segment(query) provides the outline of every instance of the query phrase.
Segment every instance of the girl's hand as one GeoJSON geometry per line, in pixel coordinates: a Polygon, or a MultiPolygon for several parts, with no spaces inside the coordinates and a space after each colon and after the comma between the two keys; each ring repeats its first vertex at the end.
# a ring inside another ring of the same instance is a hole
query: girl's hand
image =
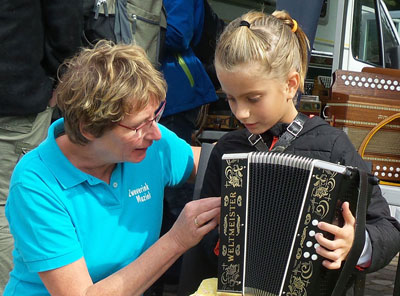
{"type": "Polygon", "coordinates": [[[329,223],[321,222],[318,224],[318,228],[322,230],[326,231],[334,235],[334,239],[332,240],[325,238],[322,233],[316,234],[316,239],[320,246],[316,250],[319,255],[329,259],[322,262],[323,266],[329,269],[339,269],[342,263],[346,258],[352,246],[354,240],[355,230],[355,219],[350,210],[348,202],[344,202],[342,206],[342,214],[344,219],[344,223],[343,228],[329,223]]]}

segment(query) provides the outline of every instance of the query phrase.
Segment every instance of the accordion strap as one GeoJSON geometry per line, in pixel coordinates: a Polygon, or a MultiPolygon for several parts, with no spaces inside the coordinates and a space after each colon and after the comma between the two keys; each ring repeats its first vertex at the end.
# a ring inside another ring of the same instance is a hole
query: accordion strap
{"type": "Polygon", "coordinates": [[[343,265],[342,269],[331,296],[340,296],[344,295],[350,276],[354,273],[355,267],[362,252],[365,242],[365,228],[367,208],[368,201],[370,197],[371,192],[371,188],[370,183],[374,182],[376,179],[370,180],[369,175],[364,171],[357,169],[360,181],[359,184],[359,190],[357,206],[355,217],[356,221],[355,230],[354,240],[353,245],[348,255],[346,260],[343,265]]]}
{"type": "MultiPolygon", "coordinates": [[[[278,141],[275,145],[271,150],[277,152],[283,152],[299,134],[303,128],[304,124],[308,118],[307,116],[301,113],[298,113],[294,120],[290,123],[286,130],[280,137],[278,141]]],[[[252,146],[255,146],[258,151],[264,152],[269,150],[268,146],[265,143],[260,135],[250,134],[248,140],[252,146]]]]}

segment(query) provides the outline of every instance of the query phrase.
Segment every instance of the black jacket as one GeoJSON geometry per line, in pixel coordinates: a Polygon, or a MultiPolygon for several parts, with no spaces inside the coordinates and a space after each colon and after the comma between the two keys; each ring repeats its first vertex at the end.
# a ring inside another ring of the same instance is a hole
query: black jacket
{"type": "Polygon", "coordinates": [[[81,44],[80,39],[83,21],[81,0],[1,0],[0,14],[0,116],[27,115],[44,111],[52,94],[57,69],[64,59],[76,53],[81,44]]]}
{"type": "MultiPolygon", "coordinates": [[[[303,129],[299,135],[284,152],[304,156],[349,166],[358,167],[368,171],[368,166],[359,155],[347,136],[343,131],[332,127],[318,116],[307,120],[303,129]]],[[[400,225],[395,218],[391,217],[389,208],[387,202],[382,196],[380,188],[376,185],[373,189],[372,198],[367,211],[367,228],[372,244],[373,252],[371,266],[365,271],[370,272],[375,271],[387,265],[400,249],[400,225]]],[[[215,146],[210,157],[205,177],[201,194],[202,197],[211,196],[220,196],[221,176],[221,156],[225,153],[246,152],[257,151],[250,144],[247,138],[246,129],[233,131],[227,134],[222,137],[215,146]]],[[[261,136],[269,147],[272,141],[273,136],[280,136],[286,129],[287,125],[283,124],[278,124],[261,136]]],[[[208,254],[209,259],[213,257],[213,250],[218,235],[216,231],[214,233],[210,233],[201,243],[208,254]]],[[[216,260],[210,260],[210,264],[216,264],[216,260]]]]}

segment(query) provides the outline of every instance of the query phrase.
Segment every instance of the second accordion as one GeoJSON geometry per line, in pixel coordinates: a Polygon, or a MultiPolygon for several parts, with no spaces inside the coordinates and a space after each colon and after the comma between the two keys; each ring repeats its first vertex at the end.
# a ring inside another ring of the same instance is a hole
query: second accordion
{"type": "Polygon", "coordinates": [[[220,248],[218,262],[218,295],[312,296],[341,295],[351,272],[354,268],[364,246],[365,234],[365,221],[367,201],[371,193],[370,175],[358,169],[314,159],[281,153],[267,152],[253,152],[249,153],[227,154],[223,155],[221,199],[220,248]],[[356,218],[355,240],[344,266],[339,270],[329,270],[322,266],[322,258],[315,252],[318,245],[315,237],[315,233],[322,233],[326,237],[332,239],[332,235],[319,230],[317,226],[320,221],[342,226],[344,222],[342,217],[341,206],[344,201],[349,201],[351,211],[356,218]]]}

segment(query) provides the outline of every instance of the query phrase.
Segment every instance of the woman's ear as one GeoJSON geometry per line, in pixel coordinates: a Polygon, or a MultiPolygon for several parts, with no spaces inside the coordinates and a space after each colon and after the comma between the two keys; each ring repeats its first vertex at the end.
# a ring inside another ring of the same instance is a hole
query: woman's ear
{"type": "Polygon", "coordinates": [[[79,126],[80,130],[81,133],[83,137],[84,137],[89,141],[93,140],[95,138],[90,132],[86,131],[85,126],[85,124],[81,122],[80,122],[79,126]]]}
{"type": "Polygon", "coordinates": [[[287,89],[288,99],[293,99],[295,96],[299,88],[300,80],[300,76],[298,72],[296,71],[292,71],[288,74],[287,85],[287,89]]]}

